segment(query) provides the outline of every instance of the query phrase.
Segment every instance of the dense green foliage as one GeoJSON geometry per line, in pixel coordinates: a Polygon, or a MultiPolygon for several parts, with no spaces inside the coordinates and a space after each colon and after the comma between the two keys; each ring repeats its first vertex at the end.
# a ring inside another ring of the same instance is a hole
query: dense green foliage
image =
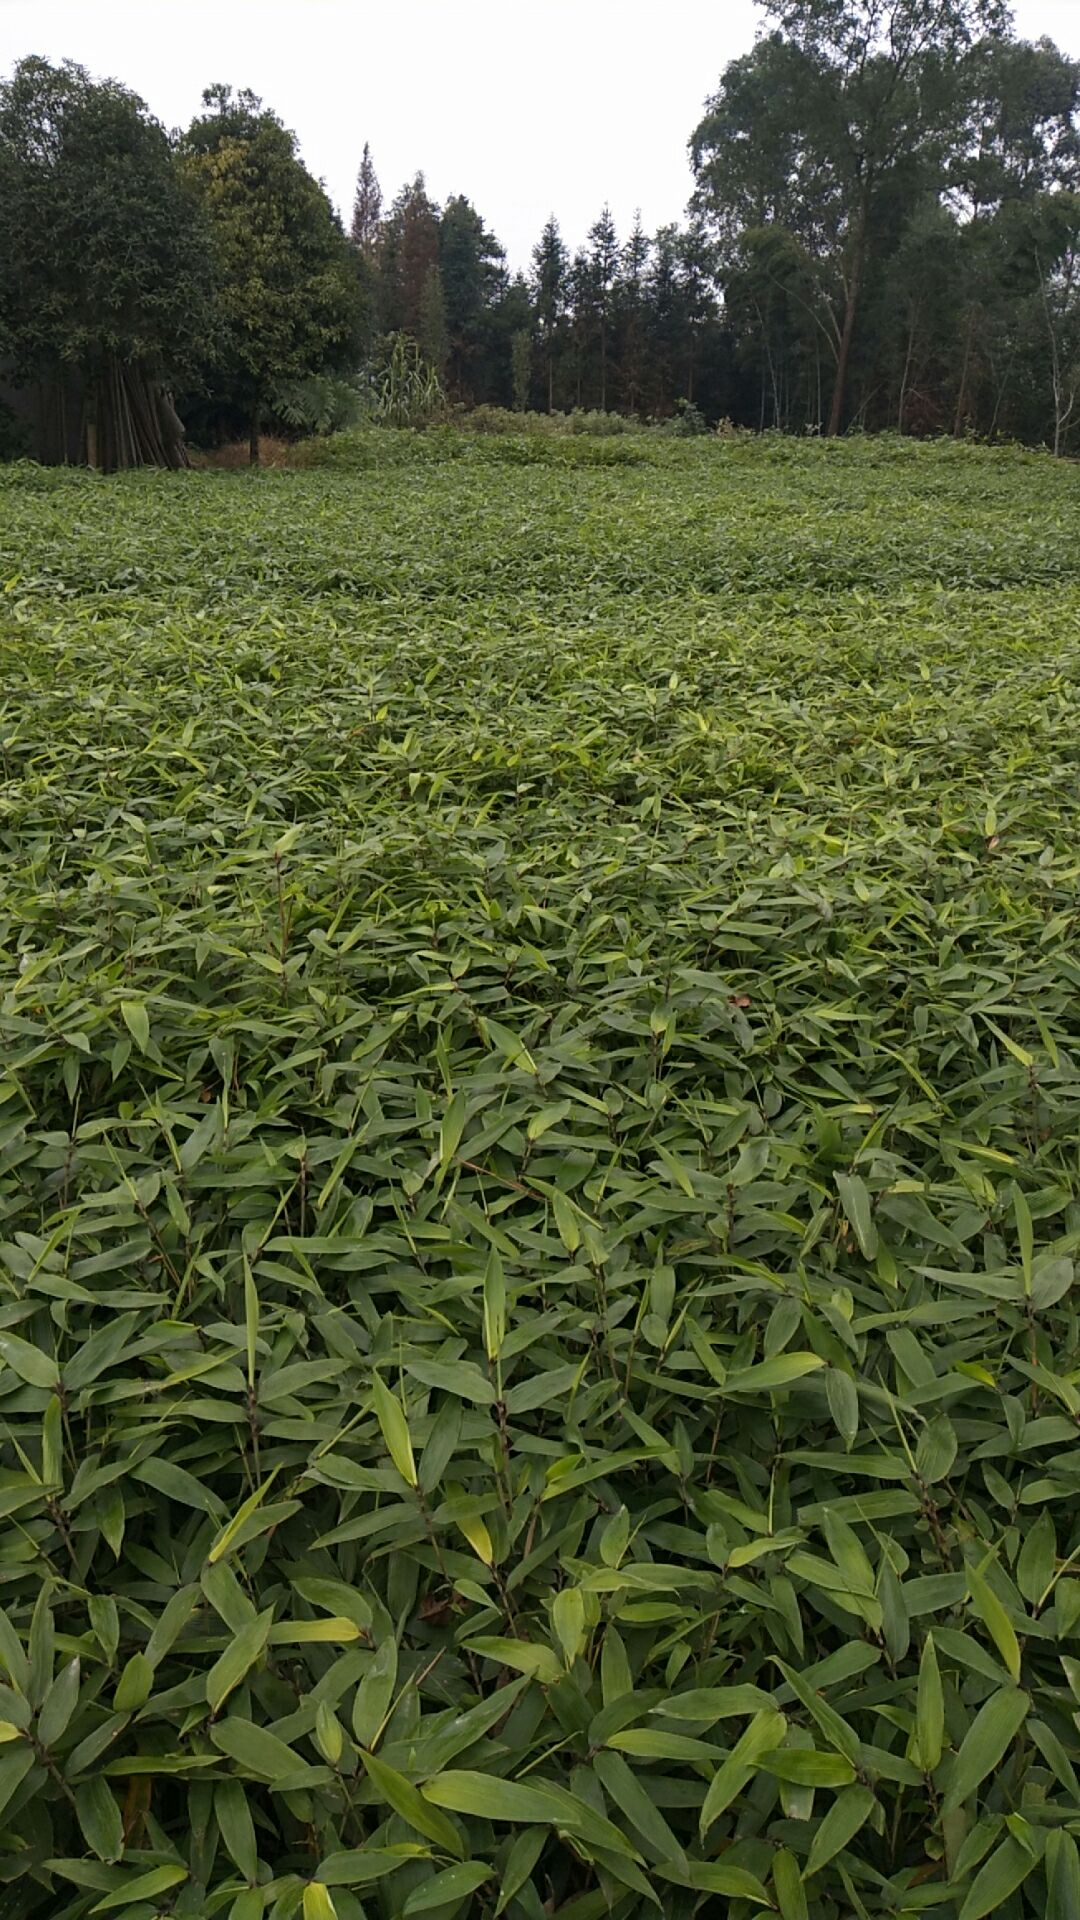
{"type": "Polygon", "coordinates": [[[81,67],[29,58],[0,87],[0,371],[23,383],[38,381],[63,417],[70,406],[73,432],[58,435],[62,449],[106,468],[183,462],[182,427],[164,390],[176,385],[191,423],[249,429],[255,453],[260,415],[276,395],[335,372],[355,373],[364,350],[371,304],[363,264],[326,196],[298,157],[295,138],[255,96],[219,86],[206,90],[205,109],[177,146],[134,94],[112,81],[94,81],[81,67]]]}
{"type": "Polygon", "coordinates": [[[353,458],[306,474],[91,477],[10,467],[3,475],[0,1083],[0,1873],[3,1916],[445,1917],[640,1916],[1074,1916],[1078,1909],[1080,1606],[1076,922],[1080,502],[1063,463],[946,445],[421,437],[382,430],[341,443],[353,458]]]}
{"type": "Polygon", "coordinates": [[[20,373],[43,380],[60,366],[77,367],[87,379],[98,379],[115,359],[172,380],[189,378],[203,360],[215,325],[210,247],[191,194],[177,173],[167,135],[136,96],[113,81],[96,82],[72,62],[56,68],[39,59],[27,59],[0,88],[0,354],[20,373]]]}
{"type": "Polygon", "coordinates": [[[752,49],[727,65],[690,140],[697,185],[686,226],[619,236],[606,206],[576,252],[566,246],[553,213],[533,249],[529,279],[509,280],[498,244],[460,195],[439,212],[420,175],[402,190],[384,220],[370,149],[364,150],[352,230],[372,273],[376,309],[386,326],[409,329],[464,401],[566,409],[583,406],[667,416],[681,397],[739,425],[836,434],[848,426],[1011,435],[1066,451],[1080,431],[1080,66],[1048,41],[1018,42],[1002,0],[764,0],[762,30],[752,49]],[[441,302],[457,311],[452,327],[429,325],[441,302]]]}
{"type": "Polygon", "coordinates": [[[355,369],[362,351],[364,306],[359,265],[325,192],[298,158],[296,139],[256,96],[217,86],[204,94],[205,113],[194,121],[180,145],[179,170],[201,202],[217,260],[222,339],[213,363],[213,389],[219,404],[238,406],[257,437],[260,416],[277,385],[334,368],[355,369]]]}
{"type": "Polygon", "coordinates": [[[1080,64],[1047,40],[1018,41],[1004,0],[763,0],[756,42],[723,70],[689,139],[696,188],[684,223],[620,234],[606,204],[578,246],[567,245],[554,212],[517,273],[474,203],[460,191],[438,205],[419,172],[385,205],[370,146],[364,146],[348,234],[284,124],[252,94],[211,86],[204,113],[172,144],[134,96],[75,70],[27,60],[0,90],[0,361],[16,349],[19,368],[86,361],[86,341],[113,330],[120,362],[142,359],[169,378],[187,368],[179,401],[193,441],[203,445],[249,433],[254,457],[259,423],[290,432],[347,422],[356,405],[324,384],[332,375],[375,385],[395,343],[407,338],[448,398],[462,408],[607,412],[664,420],[693,404],[707,422],[811,434],[861,429],[1010,438],[1072,453],[1080,443],[1080,64]]]}
{"type": "Polygon", "coordinates": [[[1047,39],[1031,45],[1010,37],[1008,9],[991,0],[765,0],[772,31],[727,68],[693,138],[697,208],[717,246],[717,265],[744,365],[759,373],[761,425],[821,424],[834,434],[853,418],[863,425],[1009,432],[1063,449],[1080,407],[1080,69],[1047,39]]]}

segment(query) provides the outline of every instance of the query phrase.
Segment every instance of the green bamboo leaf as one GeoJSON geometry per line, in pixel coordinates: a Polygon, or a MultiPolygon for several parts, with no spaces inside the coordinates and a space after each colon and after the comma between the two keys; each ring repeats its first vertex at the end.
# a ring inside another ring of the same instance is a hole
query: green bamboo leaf
{"type": "Polygon", "coordinates": [[[265,1499],[277,1474],[273,1472],[241,1505],[234,1516],[222,1527],[208,1551],[207,1558],[208,1565],[212,1567],[233,1549],[244,1527],[265,1499]]]}
{"type": "Polygon", "coordinates": [[[579,1588],[566,1586],[556,1595],[552,1604],[552,1624],[569,1667],[584,1649],[587,1637],[584,1595],[579,1588]]]}
{"type": "Polygon", "coordinates": [[[150,1025],[148,1012],[144,1002],[126,999],[121,1002],[121,1013],[125,1024],[139,1048],[144,1052],[148,1050],[150,1037],[150,1025]]]}
{"type": "Polygon", "coordinates": [[[113,1698],[113,1709],[119,1713],[129,1713],[142,1707],[148,1699],[153,1688],[154,1670],[145,1654],[136,1651],[127,1661],[118,1681],[113,1698]]]}
{"type": "Polygon", "coordinates": [[[202,1511],[219,1521],[224,1518],[225,1508],[219,1496],[187,1470],[176,1463],[155,1454],[131,1466],[131,1477],[143,1485],[149,1486],[168,1499],[202,1511]]]}
{"type": "Polygon", "coordinates": [[[863,1180],[857,1175],[837,1172],[834,1177],[845,1215],[854,1232],[864,1257],[871,1261],[875,1259],[878,1251],[878,1234],[873,1218],[870,1196],[863,1180]]]}
{"type": "Polygon", "coordinates": [[[855,1779],[855,1768],[843,1755],[810,1749],[792,1748],[779,1748],[760,1755],[759,1767],[777,1778],[799,1785],[837,1788],[850,1784],[855,1779]]]}
{"type": "Polygon", "coordinates": [[[486,1794],[485,1818],[534,1824],[543,1820],[572,1833],[591,1848],[599,1848],[622,1862],[641,1859],[616,1825],[595,1811],[582,1797],[553,1782],[523,1785],[468,1771],[441,1773],[424,1785],[422,1794],[437,1805],[459,1813],[480,1812],[479,1795],[486,1794]]]}
{"type": "Polygon", "coordinates": [[[426,1786],[422,1793],[403,1776],[370,1753],[362,1751],[361,1756],[366,1772],[376,1793],[410,1826],[441,1849],[460,1858],[464,1851],[458,1830],[439,1810],[440,1803],[431,1797],[426,1786]]]}
{"type": "Polygon", "coordinates": [[[557,1685],[563,1677],[563,1668],[554,1652],[546,1645],[491,1636],[478,1636],[467,1643],[470,1652],[532,1677],[545,1686],[557,1685]]]}
{"type": "Polygon", "coordinates": [[[501,1852],[502,1864],[500,1880],[500,1888],[494,1911],[497,1920],[528,1881],[546,1844],[547,1836],[540,1828],[526,1827],[501,1852]]]}
{"type": "Polygon", "coordinates": [[[338,1920],[338,1912],[328,1888],[319,1882],[311,1882],[304,1888],[302,1906],[302,1920],[338,1920]]]}
{"type": "Polygon", "coordinates": [[[1013,1208],[1021,1259],[1025,1297],[1031,1297],[1033,1277],[1033,1246],[1034,1242],[1032,1218],[1027,1200],[1019,1186],[1015,1186],[1013,1193],[1013,1208]]]}
{"type": "Polygon", "coordinates": [[[657,1715],[679,1721],[695,1722],[709,1728],[722,1719],[754,1715],[775,1705],[771,1695],[760,1687],[745,1684],[714,1688],[693,1688],[673,1694],[659,1702],[654,1710],[657,1715]]]}
{"type": "Polygon", "coordinates": [[[317,1880],[323,1884],[351,1888],[379,1882],[411,1861],[429,1857],[428,1846],[418,1843],[404,1843],[391,1848],[377,1848],[366,1846],[361,1849],[339,1852],[327,1857],[318,1868],[317,1880]]]}
{"type": "Polygon", "coordinates": [[[933,1774],[940,1762],[944,1739],[944,1698],[933,1635],[927,1633],[920,1660],[916,1707],[916,1728],[913,1757],[924,1773],[933,1774]]]}
{"type": "Polygon", "coordinates": [[[787,1723],[784,1716],[771,1708],[755,1715],[713,1777],[701,1808],[699,1826],[703,1837],[759,1769],[763,1755],[775,1750],[785,1734],[787,1723]]]}
{"type": "Polygon", "coordinates": [[[579,1218],[569,1200],[559,1191],[552,1196],[552,1206],[557,1230],[568,1253],[575,1254],[580,1246],[582,1237],[579,1218]]]}
{"type": "Polygon", "coordinates": [[[946,1415],[940,1414],[928,1421],[919,1438],[915,1455],[916,1472],[921,1480],[928,1484],[934,1484],[946,1478],[953,1467],[958,1448],[955,1430],[946,1415]]]}
{"type": "Polygon", "coordinates": [[[270,1627],[267,1643],[273,1646],[294,1646],[318,1644],[349,1644],[363,1637],[363,1629],[352,1619],[341,1616],[330,1616],[315,1621],[281,1622],[270,1627]]]}
{"type": "Polygon", "coordinates": [[[858,1393],[854,1380],[844,1371],[835,1367],[829,1367],[825,1375],[826,1395],[833,1420],[848,1451],[853,1446],[859,1430],[859,1410],[858,1393]]]}
{"type": "Polygon", "coordinates": [[[75,1809],[80,1829],[91,1852],[104,1862],[111,1863],[121,1860],[124,1849],[123,1823],[119,1804],[105,1779],[98,1777],[80,1784],[74,1791],[75,1809]]]}
{"type": "Polygon", "coordinates": [[[1025,1599],[1035,1606],[1041,1603],[1053,1584],[1057,1558],[1057,1541],[1053,1516],[1048,1509],[1038,1515],[1022,1542],[1016,1565],[1016,1582],[1025,1599]]]}
{"type": "MultiPolygon", "coordinates": [[[[422,1360],[410,1355],[405,1363],[408,1373],[430,1388],[453,1395],[472,1404],[491,1406],[495,1404],[496,1395],[491,1383],[477,1365],[467,1361],[443,1362],[422,1360]]],[[[402,1437],[399,1433],[395,1442],[402,1449],[403,1457],[411,1462],[411,1453],[406,1453],[402,1445],[402,1437]]],[[[394,1397],[384,1390],[392,1407],[399,1405],[394,1397]]],[[[396,1466],[403,1471],[398,1459],[392,1454],[396,1466]]],[[[387,1429],[383,1429],[389,1447],[387,1429]]]]}
{"type": "Polygon", "coordinates": [[[1046,1838],[1045,1866],[1047,1885],[1047,1902],[1045,1920],[1067,1920],[1080,1911],[1080,1850],[1073,1835],[1063,1829],[1051,1829],[1046,1838]]]}
{"type": "Polygon", "coordinates": [[[777,1391],[789,1386],[822,1367],[824,1363],[818,1356],[809,1353],[781,1354],[746,1370],[728,1373],[721,1391],[726,1395],[777,1391]]]}
{"type": "Polygon", "coordinates": [[[827,1742],[857,1766],[861,1756],[861,1743],[856,1732],[849,1724],[823,1697],[805,1676],[779,1659],[777,1663],[785,1680],[819,1729],[827,1742]]]}
{"type": "Polygon", "coordinates": [[[4,1811],[35,1764],[35,1753],[29,1742],[20,1740],[18,1744],[4,1745],[0,1752],[0,1812],[4,1811]]]}
{"type": "Polygon", "coordinates": [[[968,1582],[972,1605],[992,1638],[1014,1683],[1019,1683],[1021,1670],[1021,1658],[1018,1638],[1001,1603],[990,1587],[972,1567],[968,1572],[968,1582]]]}
{"type": "Polygon", "coordinates": [[[294,1779],[305,1771],[303,1764],[290,1746],[266,1729],[236,1716],[230,1716],[210,1728],[210,1738],[214,1745],[237,1764],[245,1775],[270,1782],[294,1779]]]}
{"type": "Polygon", "coordinates": [[[127,1876],[121,1889],[107,1895],[89,1910],[94,1914],[112,1911],[118,1908],[152,1902],[159,1895],[165,1893],[187,1881],[189,1877],[188,1870],[181,1865],[155,1867],[144,1873],[138,1873],[127,1876]]]}
{"type": "Polygon", "coordinates": [[[985,1920],[985,1916],[997,1910],[1024,1882],[1036,1868],[1037,1860],[1011,1836],[994,1852],[979,1871],[960,1909],[959,1920],[985,1920]]]}
{"type": "Polygon", "coordinates": [[[406,1417],[399,1401],[389,1392],[378,1373],[372,1375],[372,1394],[375,1413],[386,1447],[395,1467],[410,1487],[416,1488],[418,1479],[406,1417]]]}
{"type": "Polygon", "coordinates": [[[440,1137],[439,1160],[441,1169],[445,1171],[454,1159],[461,1141],[467,1113],[467,1100],[465,1094],[460,1090],[452,1096],[440,1125],[440,1137]]]}
{"type": "Polygon", "coordinates": [[[521,1784],[480,1773],[467,1771],[451,1771],[439,1774],[424,1784],[421,1791],[424,1798],[434,1806],[465,1815],[512,1823],[567,1825],[564,1806],[546,1784],[535,1783],[521,1784]]]}
{"type": "Polygon", "coordinates": [[[390,1708],[396,1686],[398,1666],[398,1648],[392,1635],[387,1634],[380,1642],[355,1696],[352,1726],[359,1747],[370,1748],[376,1744],[390,1708]]]}
{"type": "Polygon", "coordinates": [[[256,1389],[257,1355],[259,1340],[260,1309],[258,1293],[249,1260],[244,1256],[245,1338],[248,1388],[252,1395],[256,1389]]]}
{"type": "Polygon", "coordinates": [[[529,1121],[526,1130],[529,1142],[535,1142],[553,1127],[561,1123],[571,1111],[572,1103],[567,1099],[547,1105],[539,1110],[529,1121]]]}
{"type": "Polygon", "coordinates": [[[62,1737],[69,1724],[78,1702],[81,1664],[76,1656],[62,1668],[47,1692],[38,1716],[37,1734],[42,1746],[49,1749],[62,1737]]]}
{"type": "Polygon", "coordinates": [[[22,1380],[35,1387],[53,1390],[59,1385],[59,1371],[55,1361],[37,1348],[7,1330],[0,1330],[0,1360],[22,1380]]]}
{"type": "Polygon", "coordinates": [[[595,1756],[594,1767],[610,1805],[618,1809],[629,1822],[638,1836],[647,1855],[656,1862],[679,1862],[685,1859],[680,1843],[650,1796],[648,1787],[628,1765],[618,1752],[604,1750],[595,1756]]]}
{"type": "Polygon", "coordinates": [[[253,1819],[245,1787],[240,1780],[217,1780],[213,1787],[213,1810],[226,1852],[246,1881],[253,1885],[258,1878],[258,1849],[253,1819]]]}
{"type": "Polygon", "coordinates": [[[266,1905],[264,1890],[260,1888],[247,1888],[236,1896],[229,1910],[228,1920],[264,1920],[266,1905]]]}
{"type": "Polygon", "coordinates": [[[840,1793],[818,1827],[813,1840],[804,1876],[810,1879],[847,1847],[869,1817],[875,1805],[875,1795],[865,1786],[852,1785],[840,1793]]]}
{"type": "Polygon", "coordinates": [[[507,1301],[504,1269],[498,1254],[493,1248],[489,1253],[484,1277],[483,1294],[483,1315],[485,1351],[490,1362],[498,1360],[506,1335],[506,1305],[507,1301]]]}
{"type": "Polygon", "coordinates": [[[485,1862],[465,1861],[437,1873],[417,1887],[406,1899],[401,1911],[404,1920],[411,1920],[411,1916],[447,1907],[451,1902],[461,1902],[493,1878],[493,1868],[485,1862]]]}
{"type": "Polygon", "coordinates": [[[1011,1742],[1022,1726],[1030,1708],[1029,1695],[1014,1687],[1001,1687],[983,1704],[968,1730],[956,1756],[946,1784],[944,1808],[947,1812],[961,1805],[972,1795],[987,1775],[997,1768],[1011,1742]]]}
{"type": "Polygon", "coordinates": [[[266,1646],[273,1617],[273,1608],[268,1608],[243,1627],[207,1673],[205,1697],[212,1713],[216,1716],[231,1693],[244,1679],[251,1668],[261,1656],[266,1646]]]}
{"type": "Polygon", "coordinates": [[[322,1756],[332,1768],[338,1768],[344,1751],[345,1741],[344,1729],[326,1700],[320,1700],[316,1712],[315,1741],[322,1756]]]}
{"type": "Polygon", "coordinates": [[[773,1881],[777,1904],[782,1920],[809,1920],[809,1908],[804,1884],[797,1860],[791,1852],[781,1849],[776,1855],[773,1866],[773,1881]]]}
{"type": "Polygon", "coordinates": [[[43,1416],[42,1429],[42,1478],[48,1487],[62,1487],[64,1477],[63,1458],[62,1412],[59,1395],[53,1394],[43,1416]]]}
{"type": "Polygon", "coordinates": [[[632,1727],[622,1731],[608,1734],[606,1745],[619,1752],[645,1759],[668,1759],[690,1764],[703,1764],[714,1767],[718,1756],[716,1746],[702,1739],[693,1738],[683,1734],[656,1732],[650,1729],[632,1727]]]}
{"type": "Polygon", "coordinates": [[[656,1870],[664,1878],[699,1891],[741,1900],[748,1900],[763,1906],[770,1906],[768,1893],[760,1880],[746,1869],[716,1861],[687,1860],[685,1867],[673,1862],[662,1863],[656,1870]]]}

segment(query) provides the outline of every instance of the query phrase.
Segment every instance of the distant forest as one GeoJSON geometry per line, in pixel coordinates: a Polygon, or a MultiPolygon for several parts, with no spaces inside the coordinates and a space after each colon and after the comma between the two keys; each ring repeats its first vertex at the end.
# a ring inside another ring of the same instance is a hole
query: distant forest
{"type": "Polygon", "coordinates": [[[605,205],[579,247],[568,247],[554,212],[535,241],[528,272],[510,273],[502,244],[465,193],[437,204],[420,173],[386,199],[371,150],[364,145],[348,230],[301,162],[294,138],[256,97],[215,86],[190,129],[169,136],[125,88],[29,59],[0,90],[0,358],[15,382],[77,372],[95,439],[112,448],[108,465],[161,456],[148,443],[170,435],[158,395],[169,388],[191,434],[209,440],[304,414],[288,396],[313,376],[367,380],[403,345],[450,404],[539,411],[598,410],[801,433],[859,430],[1007,436],[1072,452],[1080,439],[1080,66],[1048,40],[1019,41],[999,0],[773,0],[753,50],[727,65],[688,138],[696,185],[684,224],[619,234],[605,205]]]}

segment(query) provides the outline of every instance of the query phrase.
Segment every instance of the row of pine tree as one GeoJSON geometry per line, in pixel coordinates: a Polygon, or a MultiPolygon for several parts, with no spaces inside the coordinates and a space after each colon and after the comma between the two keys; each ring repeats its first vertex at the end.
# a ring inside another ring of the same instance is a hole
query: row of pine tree
{"type": "Polygon", "coordinates": [[[660,415],[669,414],[680,397],[693,402],[704,329],[720,312],[710,267],[711,251],[702,224],[669,225],[650,238],[638,219],[622,241],[606,204],[579,249],[570,253],[552,213],[532,251],[531,274],[509,274],[504,249],[467,197],[455,194],[440,208],[418,173],[386,208],[369,146],[365,145],[357,182],[350,232],[365,269],[371,336],[408,333],[455,400],[552,411],[584,408],[660,415]]]}

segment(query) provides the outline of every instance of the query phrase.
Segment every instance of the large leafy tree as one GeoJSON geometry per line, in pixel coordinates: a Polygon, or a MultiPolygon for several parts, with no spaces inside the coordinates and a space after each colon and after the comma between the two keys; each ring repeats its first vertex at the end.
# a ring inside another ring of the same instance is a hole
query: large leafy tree
{"type": "Polygon", "coordinates": [[[998,424],[1012,388],[1018,410],[1015,425],[1027,438],[1040,434],[1039,414],[1046,411],[1047,375],[1052,416],[1047,436],[1059,452],[1072,409],[1063,399],[1079,293],[1072,267],[1073,208],[1080,181],[1080,66],[1047,40],[1031,43],[1008,40],[985,43],[977,52],[966,140],[951,161],[947,197],[964,222],[956,276],[960,313],[951,356],[956,370],[954,428],[989,414],[992,427],[998,424]]]}
{"type": "Polygon", "coordinates": [[[484,373],[493,313],[505,294],[508,283],[503,248],[470,201],[463,195],[454,195],[445,203],[439,227],[439,265],[444,293],[449,351],[448,371],[452,389],[461,397],[475,397],[484,373]]]}
{"type": "Polygon", "coordinates": [[[755,208],[754,225],[778,219],[815,250],[832,305],[835,369],[827,426],[832,434],[841,430],[846,412],[848,377],[864,289],[873,255],[895,240],[895,201],[916,195],[920,181],[939,179],[967,121],[963,106],[974,85],[973,48],[1007,30],[1009,15],[1001,0],[772,0],[766,9],[775,29],[747,56],[727,71],[691,141],[699,206],[724,236],[741,209],[755,208]]]}
{"type": "Polygon", "coordinates": [[[77,372],[85,395],[86,451],[91,463],[114,467],[148,461],[174,464],[183,458],[178,422],[163,394],[169,384],[190,377],[216,325],[210,239],[197,202],[177,169],[166,133],[137,97],[114,81],[97,82],[71,61],[57,68],[33,57],[20,63],[0,93],[0,335],[19,375],[62,384],[67,370],[77,372]]]}
{"type": "Polygon", "coordinates": [[[912,426],[923,431],[939,432],[947,425],[946,408],[953,383],[960,318],[967,269],[966,234],[955,213],[935,195],[929,195],[911,210],[884,281],[882,344],[887,354],[893,398],[889,421],[902,433],[912,426]]]}
{"type": "Polygon", "coordinates": [[[747,227],[727,268],[724,289],[726,314],[737,338],[739,365],[756,380],[758,395],[757,427],[788,430],[814,423],[820,418],[820,376],[822,345],[813,268],[803,247],[789,229],[778,224],[747,227]]]}
{"type": "Polygon", "coordinates": [[[948,183],[972,218],[991,213],[1010,199],[1027,199],[1063,186],[1074,190],[1080,180],[1080,62],[1070,58],[1047,38],[1034,43],[994,37],[977,48],[970,67],[971,95],[966,139],[952,160],[948,183]]]}
{"type": "Polygon", "coordinates": [[[365,298],[357,261],[328,197],[299,159],[295,137],[253,94],[216,86],[204,93],[205,113],[194,121],[181,144],[183,173],[201,199],[212,230],[220,272],[224,333],[218,376],[244,408],[249,422],[252,461],[258,460],[259,425],[268,397],[278,383],[357,364],[364,332],[365,298]]]}

